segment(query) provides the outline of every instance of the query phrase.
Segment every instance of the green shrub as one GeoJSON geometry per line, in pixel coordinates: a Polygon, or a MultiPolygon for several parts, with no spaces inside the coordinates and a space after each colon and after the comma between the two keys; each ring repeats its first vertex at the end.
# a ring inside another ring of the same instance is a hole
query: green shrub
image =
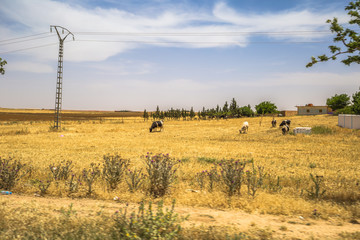
{"type": "Polygon", "coordinates": [[[13,158],[9,157],[8,159],[4,159],[0,157],[0,189],[9,190],[11,190],[15,185],[18,180],[26,174],[28,173],[28,171],[24,171],[24,168],[25,164],[23,164],[18,160],[13,160],[13,158]]]}
{"type": "Polygon", "coordinates": [[[314,178],[313,174],[310,173],[310,177],[312,181],[314,184],[309,190],[305,190],[308,192],[308,196],[311,198],[318,199],[324,195],[326,191],[326,190],[322,189],[324,188],[323,179],[324,181],[323,176],[318,176],[317,174],[314,178]]]}
{"type": "Polygon", "coordinates": [[[311,132],[313,134],[333,134],[333,130],[331,128],[324,126],[323,126],[319,125],[321,126],[316,126],[312,127],[311,132]]]}
{"type": "Polygon", "coordinates": [[[128,185],[130,192],[133,192],[140,188],[142,186],[144,178],[144,174],[143,174],[141,169],[139,170],[135,169],[133,170],[129,169],[126,173],[127,177],[126,181],[128,185]]]}
{"type": "Polygon", "coordinates": [[[163,203],[161,200],[157,205],[157,210],[155,214],[152,208],[152,204],[150,201],[149,204],[148,209],[145,210],[144,203],[141,203],[137,213],[133,212],[129,215],[127,213],[127,208],[122,209],[115,213],[114,219],[115,223],[114,228],[114,239],[176,239],[180,237],[181,227],[180,223],[187,218],[181,219],[174,213],[175,201],[174,199],[171,209],[164,212],[163,207],[163,203]]]}
{"type": "Polygon", "coordinates": [[[90,196],[93,192],[93,184],[95,181],[100,175],[100,173],[99,166],[91,162],[89,170],[84,168],[82,172],[82,178],[87,185],[88,187],[87,195],[90,196]]]}
{"type": "Polygon", "coordinates": [[[102,171],[103,177],[107,183],[109,188],[112,190],[116,189],[118,185],[121,181],[123,176],[127,169],[129,165],[129,160],[121,158],[119,155],[113,155],[115,156],[110,155],[106,155],[102,158],[104,159],[103,166],[103,173],[102,171]]]}
{"type": "Polygon", "coordinates": [[[180,161],[176,161],[175,159],[171,159],[168,154],[159,154],[152,156],[149,153],[145,158],[146,167],[148,184],[148,190],[151,196],[155,197],[155,198],[164,196],[169,190],[173,183],[176,178],[175,174],[177,170],[176,166],[180,161]]]}
{"type": "Polygon", "coordinates": [[[222,160],[220,164],[219,162],[220,170],[220,179],[224,186],[223,190],[229,195],[227,196],[232,196],[235,194],[239,194],[240,196],[241,187],[243,182],[244,174],[244,170],[246,163],[246,161],[233,160],[222,160]]]}
{"type": "Polygon", "coordinates": [[[258,189],[259,188],[263,186],[264,177],[267,175],[264,172],[264,167],[261,166],[255,167],[254,162],[255,161],[251,160],[251,166],[252,166],[251,170],[247,170],[246,172],[246,176],[248,191],[248,195],[250,195],[254,198],[256,193],[258,189]]]}
{"type": "Polygon", "coordinates": [[[214,158],[200,157],[198,157],[198,161],[201,162],[215,164],[213,163],[218,163],[218,160],[214,158]]]}
{"type": "Polygon", "coordinates": [[[55,167],[55,164],[50,164],[49,167],[55,181],[62,180],[67,180],[69,177],[72,170],[72,161],[61,161],[61,163],[56,165],[55,167]]]}

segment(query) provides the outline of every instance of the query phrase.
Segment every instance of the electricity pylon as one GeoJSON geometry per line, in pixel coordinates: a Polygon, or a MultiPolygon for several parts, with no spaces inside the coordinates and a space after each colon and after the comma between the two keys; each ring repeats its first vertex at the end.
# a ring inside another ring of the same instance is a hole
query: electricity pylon
{"type": "Polygon", "coordinates": [[[68,35],[72,35],[73,39],[74,40],[75,40],[74,36],[68,29],[64,28],[64,27],[51,25],[50,27],[50,31],[51,33],[53,28],[55,29],[59,39],[59,52],[58,59],[57,80],[56,89],[55,110],[54,129],[61,129],[61,118],[62,98],[62,90],[63,68],[63,60],[64,42],[68,35]],[[61,30],[61,34],[60,35],[59,30],[61,30]],[[61,35],[62,33],[63,37],[61,35]]]}

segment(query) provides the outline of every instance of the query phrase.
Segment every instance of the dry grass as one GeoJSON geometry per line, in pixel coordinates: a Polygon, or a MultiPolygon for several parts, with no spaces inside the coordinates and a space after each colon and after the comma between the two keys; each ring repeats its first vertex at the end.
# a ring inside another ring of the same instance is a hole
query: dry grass
{"type": "MultiPolygon", "coordinates": [[[[49,132],[50,122],[25,122],[0,125],[0,156],[4,158],[10,156],[32,166],[35,170],[32,175],[24,178],[14,187],[13,192],[33,193],[39,190],[30,184],[31,179],[46,179],[49,172],[49,164],[66,160],[73,161],[75,173],[89,167],[91,162],[101,163],[105,154],[118,154],[125,158],[130,159],[131,167],[144,167],[143,157],[148,152],[155,153],[168,153],[173,157],[183,161],[178,172],[179,177],[171,192],[165,199],[169,204],[174,197],[179,205],[188,206],[200,206],[219,209],[235,208],[247,211],[280,215],[300,215],[306,217],[319,217],[323,219],[336,218],[347,220],[360,217],[360,157],[360,131],[337,128],[337,117],[329,116],[293,116],[291,127],[323,125],[333,130],[333,134],[293,135],[283,136],[278,128],[271,128],[272,117],[263,117],[261,127],[259,118],[201,121],[166,121],[163,132],[149,133],[150,122],[145,122],[140,118],[128,118],[124,123],[119,119],[96,121],[68,121],[63,123],[64,130],[60,132],[49,132]],[[229,198],[218,187],[211,193],[206,191],[192,192],[187,189],[200,190],[195,180],[195,174],[203,170],[208,170],[213,166],[212,162],[223,159],[254,159],[255,166],[263,166],[265,171],[274,182],[279,176],[281,189],[277,192],[266,189],[259,189],[255,197],[248,196],[244,185],[242,195],[229,198]],[[310,174],[323,176],[325,193],[320,200],[309,199],[307,192],[314,184],[310,178],[310,174]],[[238,131],[244,121],[248,121],[250,126],[248,134],[239,135],[238,131]],[[15,134],[21,132],[26,128],[26,134],[15,134]],[[316,208],[319,215],[313,216],[316,208]]],[[[95,199],[112,199],[117,196],[124,202],[137,202],[149,198],[142,190],[131,194],[124,183],[116,190],[110,193],[106,190],[104,182],[99,180],[95,185],[95,199]]],[[[52,184],[47,195],[54,196],[66,196],[65,186],[52,184]]]]}

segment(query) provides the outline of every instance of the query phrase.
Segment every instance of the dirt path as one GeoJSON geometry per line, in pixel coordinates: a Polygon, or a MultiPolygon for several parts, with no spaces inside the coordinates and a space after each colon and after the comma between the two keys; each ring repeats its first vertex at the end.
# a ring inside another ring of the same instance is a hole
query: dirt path
{"type": "MultiPolygon", "coordinates": [[[[194,226],[202,226],[206,227],[213,226],[228,226],[238,230],[238,232],[246,232],[258,229],[265,229],[271,232],[274,238],[287,239],[338,239],[340,233],[345,232],[349,233],[360,232],[360,225],[331,219],[326,221],[322,220],[306,219],[300,216],[292,216],[294,217],[256,214],[251,214],[238,210],[220,210],[198,207],[192,207],[176,206],[175,211],[183,216],[190,215],[189,220],[181,225],[185,227],[194,226]]],[[[24,208],[46,210],[56,212],[62,208],[66,209],[73,203],[73,209],[77,211],[78,216],[90,216],[100,209],[109,213],[113,213],[126,205],[125,204],[114,201],[109,201],[86,199],[55,198],[49,197],[40,197],[14,194],[12,195],[0,195],[0,203],[5,204],[7,208],[14,209],[21,207],[24,208]]],[[[132,205],[131,208],[135,209],[138,205],[132,205]]]]}

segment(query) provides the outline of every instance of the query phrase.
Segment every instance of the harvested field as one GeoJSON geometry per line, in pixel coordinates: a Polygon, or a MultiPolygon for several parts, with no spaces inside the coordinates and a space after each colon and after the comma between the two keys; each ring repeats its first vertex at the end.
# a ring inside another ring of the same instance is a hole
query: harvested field
{"type": "MultiPolygon", "coordinates": [[[[138,117],[128,118],[124,121],[114,117],[105,118],[101,121],[85,120],[64,121],[60,133],[49,130],[49,121],[0,121],[0,157],[4,159],[13,158],[31,167],[31,174],[24,175],[13,188],[14,195],[0,197],[1,201],[11,209],[16,209],[22,203],[21,211],[28,212],[29,219],[50,215],[49,209],[39,216],[33,216],[34,206],[26,206],[27,201],[36,204],[44,199],[54,199],[58,207],[68,206],[72,197],[76,203],[76,210],[102,208],[94,206],[90,207],[92,200],[98,204],[110,204],[113,211],[114,197],[118,197],[115,206],[127,203],[134,205],[142,201],[159,201],[149,195],[145,184],[135,192],[130,192],[127,183],[123,180],[115,190],[109,190],[104,179],[100,177],[94,182],[92,196],[87,196],[85,186],[80,187],[78,191],[70,194],[65,181],[53,181],[43,197],[31,197],[40,192],[39,186],[34,182],[51,180],[50,164],[58,164],[62,161],[72,161],[73,173],[79,176],[84,169],[89,169],[91,162],[102,167],[104,154],[119,155],[125,159],[129,159],[131,169],[145,169],[144,157],[148,152],[153,154],[164,153],[180,161],[176,172],[177,178],[166,195],[162,198],[167,206],[176,198],[179,214],[190,214],[189,222],[183,225],[189,228],[192,222],[198,228],[202,225],[208,227],[212,225],[217,229],[224,227],[230,232],[245,232],[259,240],[261,235],[251,235],[255,227],[268,237],[291,239],[298,238],[343,239],[357,237],[359,231],[356,224],[360,217],[360,131],[337,127],[337,116],[291,116],[291,127],[312,127],[321,125],[325,131],[309,135],[294,135],[290,134],[283,136],[280,129],[271,127],[272,117],[231,119],[227,120],[165,121],[163,132],[149,133],[150,122],[138,117]],[[240,161],[253,159],[254,169],[249,162],[244,170],[243,185],[240,192],[230,197],[224,188],[224,183],[218,178],[211,190],[208,177],[200,184],[199,173],[216,168],[220,176],[221,161],[231,159],[240,161]],[[246,174],[261,168],[263,172],[261,184],[251,190],[251,183],[246,174]],[[248,134],[238,134],[243,121],[248,121],[250,126],[248,134]],[[25,202],[11,200],[13,196],[17,199],[24,195],[25,202]],[[242,222],[235,217],[253,219],[242,222]]],[[[9,214],[4,207],[0,214],[9,214]]],[[[91,215],[85,213],[86,219],[92,219],[91,215]]]]}
{"type": "MultiPolygon", "coordinates": [[[[96,120],[100,120],[106,118],[120,118],[137,117],[141,117],[142,112],[132,112],[128,111],[124,112],[120,111],[121,112],[111,111],[74,111],[67,110],[62,111],[61,118],[64,121],[73,121],[96,120]]],[[[0,121],[54,121],[54,110],[31,110],[33,109],[24,110],[6,109],[0,108],[0,121]]]]}

